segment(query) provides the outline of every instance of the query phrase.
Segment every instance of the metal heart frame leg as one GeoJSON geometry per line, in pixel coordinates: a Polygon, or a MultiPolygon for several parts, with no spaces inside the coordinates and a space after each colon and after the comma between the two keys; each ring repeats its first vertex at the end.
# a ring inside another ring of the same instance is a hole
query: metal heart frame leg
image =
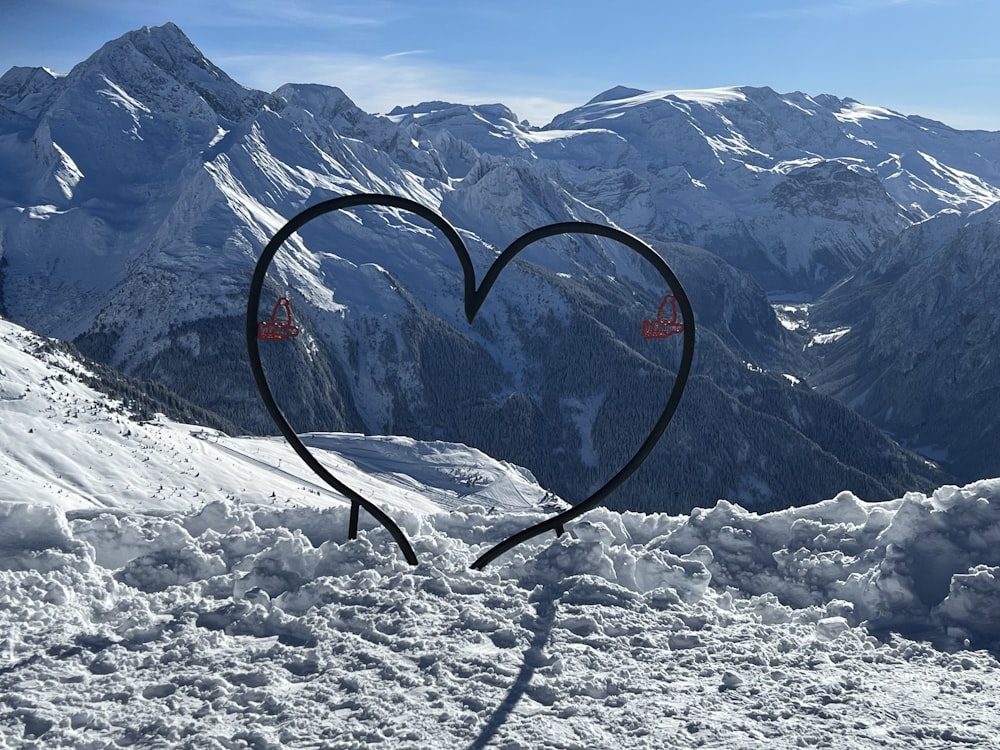
{"type": "Polygon", "coordinates": [[[246,334],[249,359],[255,383],[268,412],[286,440],[300,457],[322,480],[351,501],[349,539],[356,539],[361,506],[387,529],[411,565],[416,565],[418,561],[412,546],[396,523],[377,506],[333,475],[309,450],[296,433],[278,406],[263,371],[257,337],[257,317],[263,285],[270,264],[278,250],[293,234],[310,221],[325,214],[354,207],[371,205],[399,208],[417,214],[442,231],[453,246],[463,264],[471,270],[472,265],[464,244],[453,227],[435,212],[415,202],[394,196],[374,194],[358,194],[324,201],[301,212],[286,223],[267,244],[255,267],[248,299],[246,317],[246,334]]]}
{"type": "Polygon", "coordinates": [[[650,454],[676,412],[692,366],[695,340],[695,325],[693,311],[687,296],[679,281],[664,259],[650,246],[635,236],[621,230],[603,225],[581,222],[565,222],[546,226],[530,231],[510,244],[493,263],[473,297],[471,305],[467,297],[467,316],[471,322],[503,269],[518,253],[539,240],[561,235],[594,235],[614,240],[636,252],[652,265],[668,285],[680,309],[684,327],[681,359],[674,383],[664,409],[642,444],[633,456],[615,475],[583,501],[554,516],[511,536],[479,557],[470,567],[481,570],[492,561],[519,544],[547,531],[563,532],[565,524],[599,505],[630,476],[634,473],[650,454]]]}
{"type": "Polygon", "coordinates": [[[467,249],[454,227],[436,212],[409,199],[383,194],[358,194],[324,201],[303,211],[284,225],[266,246],[255,267],[247,306],[246,329],[248,353],[255,382],[269,414],[293,449],[320,478],[351,501],[350,538],[356,538],[359,509],[363,507],[390,532],[410,564],[417,564],[416,554],[399,527],[378,507],[334,476],[311,453],[292,428],[277,405],[263,372],[257,338],[257,316],[264,279],[275,253],[291,235],[311,220],[328,213],[360,206],[381,206],[406,210],[424,219],[442,232],[456,253],[463,271],[465,312],[467,320],[472,323],[502,271],[522,250],[543,239],[563,235],[589,235],[607,238],[628,247],[649,262],[665,281],[680,308],[683,324],[683,349],[674,384],[662,413],[635,454],[612,478],[583,501],[556,515],[513,535],[481,555],[470,567],[480,569],[517,545],[547,531],[562,533],[567,522],[598,506],[644,462],[662,435],[677,409],[692,366],[695,340],[695,325],[693,311],[683,287],[664,259],[650,246],[635,236],[618,229],[594,223],[568,222],[545,226],[529,232],[512,242],[490,266],[481,284],[477,287],[474,267],[467,249]]]}

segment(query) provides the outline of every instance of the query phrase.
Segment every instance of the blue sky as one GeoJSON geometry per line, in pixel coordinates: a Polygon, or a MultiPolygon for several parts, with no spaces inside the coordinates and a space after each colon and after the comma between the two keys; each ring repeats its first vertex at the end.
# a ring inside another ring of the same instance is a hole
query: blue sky
{"type": "Polygon", "coordinates": [[[477,103],[502,102],[537,125],[617,84],[646,89],[704,88],[739,85],[769,86],[781,92],[827,93],[940,120],[956,127],[1000,130],[1000,0],[656,0],[494,1],[460,0],[163,0],[0,0],[0,73],[13,65],[43,65],[64,73],[109,40],[138,27],[174,21],[210,59],[244,85],[270,90],[288,81],[338,85],[360,106],[371,113],[432,99],[477,103]]]}

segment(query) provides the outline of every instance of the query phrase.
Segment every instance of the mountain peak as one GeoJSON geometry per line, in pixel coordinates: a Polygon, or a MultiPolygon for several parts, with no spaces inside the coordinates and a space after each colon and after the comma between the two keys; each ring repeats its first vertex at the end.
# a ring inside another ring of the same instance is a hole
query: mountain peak
{"type": "Polygon", "coordinates": [[[0,77],[0,107],[15,117],[24,117],[33,120],[43,111],[58,92],[63,76],[43,67],[24,67],[14,66],[0,77]]]}
{"type": "Polygon", "coordinates": [[[161,26],[147,26],[127,33],[105,45],[73,71],[81,76],[96,68],[139,100],[147,103],[177,96],[178,88],[191,90],[220,115],[229,120],[238,121],[255,114],[269,99],[270,95],[244,87],[232,79],[220,68],[213,64],[176,24],[169,22],[161,26]]]}
{"type": "Polygon", "coordinates": [[[126,33],[122,37],[131,39],[142,38],[154,40],[159,43],[194,48],[195,46],[179,26],[169,21],[161,25],[157,26],[146,25],[140,28],[126,33]]]}
{"type": "Polygon", "coordinates": [[[50,88],[61,76],[44,67],[29,67],[13,66],[0,77],[0,99],[13,96],[18,97],[37,92],[50,88]]]}
{"type": "Polygon", "coordinates": [[[290,104],[296,105],[308,110],[316,116],[332,118],[344,112],[358,110],[357,104],[339,87],[320,84],[287,83],[275,90],[274,94],[290,104]]]}
{"type": "Polygon", "coordinates": [[[620,85],[618,85],[599,94],[586,103],[589,105],[602,102],[613,101],[630,98],[648,93],[649,92],[643,90],[620,85]]]}
{"type": "Polygon", "coordinates": [[[416,118],[447,112],[451,114],[460,113],[478,113],[482,115],[487,115],[489,119],[499,118],[516,122],[517,116],[507,106],[500,103],[488,104],[474,104],[456,103],[437,100],[422,102],[416,105],[396,106],[389,113],[390,117],[410,116],[416,118]]]}
{"type": "Polygon", "coordinates": [[[33,81],[41,81],[45,84],[50,83],[60,77],[56,72],[44,67],[31,67],[13,66],[5,73],[0,78],[0,88],[4,89],[8,88],[22,87],[26,82],[33,81]]]}
{"type": "Polygon", "coordinates": [[[197,47],[176,24],[169,22],[161,26],[146,26],[129,32],[108,44],[113,45],[129,44],[165,71],[180,71],[188,64],[209,72],[216,78],[228,77],[223,71],[208,61],[197,47]]]}

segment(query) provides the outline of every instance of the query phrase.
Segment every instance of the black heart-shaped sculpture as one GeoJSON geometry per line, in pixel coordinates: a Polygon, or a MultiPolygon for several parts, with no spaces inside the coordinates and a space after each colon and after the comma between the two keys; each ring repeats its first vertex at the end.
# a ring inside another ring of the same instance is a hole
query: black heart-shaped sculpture
{"type": "Polygon", "coordinates": [[[503,269],[523,250],[534,243],[553,236],[580,234],[604,237],[625,245],[648,261],[668,285],[681,313],[683,341],[682,355],[674,383],[663,411],[644,441],[629,461],[602,486],[581,502],[504,540],[479,557],[470,567],[481,569],[506,551],[527,540],[547,531],[562,533],[567,522],[598,506],[642,464],[661,437],[677,408],[692,365],[695,336],[694,316],[686,294],[672,270],[658,253],[640,239],[619,229],[588,222],[564,222],[541,227],[524,234],[509,245],[494,261],[477,288],[475,271],[469,252],[454,227],[436,212],[412,200],[386,194],[358,194],[327,200],[304,210],[285,224],[268,243],[258,261],[252,279],[246,315],[246,333],[249,358],[255,382],[267,410],[285,438],[307,465],[324,481],[351,501],[350,538],[356,538],[359,510],[362,506],[391,533],[410,565],[418,563],[415,552],[397,524],[369,500],[342,482],[316,459],[292,428],[278,406],[263,372],[258,343],[258,313],[263,285],[268,268],[276,252],[291,235],[310,221],[324,214],[360,206],[380,206],[405,210],[424,219],[442,232],[459,258],[464,278],[464,304],[467,321],[471,324],[503,269]]]}

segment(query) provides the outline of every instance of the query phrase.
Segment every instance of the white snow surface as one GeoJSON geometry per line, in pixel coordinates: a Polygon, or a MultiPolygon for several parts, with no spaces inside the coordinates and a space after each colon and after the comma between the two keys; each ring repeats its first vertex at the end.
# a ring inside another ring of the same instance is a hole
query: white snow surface
{"type": "Polygon", "coordinates": [[[34,335],[0,320],[0,747],[327,748],[585,748],[998,747],[1000,686],[1000,478],[872,505],[846,492],[815,505],[758,515],[725,501],[682,517],[592,510],[558,537],[546,534],[506,555],[484,572],[467,567],[487,547],[544,517],[545,494],[524,471],[459,445],[351,435],[312,435],[307,440],[332,469],[390,513],[413,544],[421,563],[409,567],[386,531],[363,516],[358,540],[346,539],[349,508],[276,439],[235,438],[162,419],[142,424],[80,382],[81,366],[34,335]]]}

